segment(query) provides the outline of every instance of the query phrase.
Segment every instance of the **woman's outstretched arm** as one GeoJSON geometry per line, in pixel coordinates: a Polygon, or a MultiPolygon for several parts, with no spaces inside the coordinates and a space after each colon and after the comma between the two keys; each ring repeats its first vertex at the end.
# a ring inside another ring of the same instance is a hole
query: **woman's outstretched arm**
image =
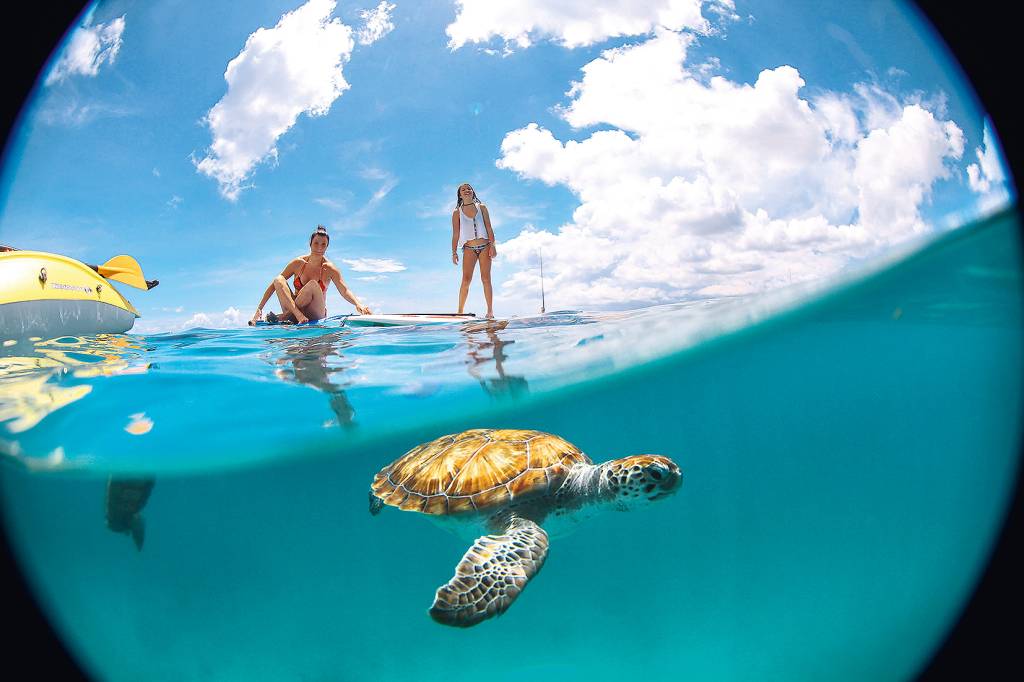
{"type": "Polygon", "coordinates": [[[353,305],[360,314],[368,315],[372,313],[369,307],[365,306],[354,293],[348,288],[341,275],[340,270],[331,264],[325,264],[325,268],[328,272],[331,280],[335,285],[344,299],[353,305]]]}
{"type": "Polygon", "coordinates": [[[489,256],[493,259],[497,256],[496,243],[496,238],[492,228],[488,210],[483,204],[480,204],[479,209],[482,214],[484,223],[490,243],[488,251],[489,256]]]}
{"type": "MultiPolygon", "coordinates": [[[[249,322],[250,327],[263,318],[263,308],[275,290],[275,283],[278,279],[275,277],[269,284],[262,297],[253,317],[249,322]]],[[[301,259],[294,259],[285,267],[280,276],[286,279],[294,273],[294,267],[297,261],[301,262],[301,259]]]]}
{"type": "Polygon", "coordinates": [[[250,326],[254,325],[256,322],[261,320],[263,316],[263,308],[274,291],[274,282],[272,280],[265,291],[252,319],[250,321],[250,326]]]}

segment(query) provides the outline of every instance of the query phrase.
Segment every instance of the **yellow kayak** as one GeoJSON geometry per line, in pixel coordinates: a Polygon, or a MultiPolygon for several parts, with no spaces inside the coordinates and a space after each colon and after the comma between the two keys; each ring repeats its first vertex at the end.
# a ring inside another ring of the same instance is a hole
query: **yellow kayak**
{"type": "MultiPolygon", "coordinates": [[[[64,256],[36,251],[17,250],[0,253],[0,340],[33,337],[49,338],[106,333],[122,333],[131,329],[139,313],[111,282],[86,264],[64,256]]],[[[128,281],[129,274],[141,273],[136,262],[128,256],[119,256],[98,269],[106,275],[128,281]]]]}

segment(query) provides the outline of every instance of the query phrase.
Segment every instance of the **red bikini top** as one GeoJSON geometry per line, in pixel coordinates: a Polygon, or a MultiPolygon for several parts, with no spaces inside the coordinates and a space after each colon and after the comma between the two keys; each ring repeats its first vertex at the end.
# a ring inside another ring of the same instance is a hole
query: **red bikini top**
{"type": "MultiPolygon", "coordinates": [[[[302,268],[300,268],[300,273],[296,273],[293,282],[296,295],[304,285],[300,278],[300,275],[302,268]]],[[[320,276],[317,281],[324,294],[326,294],[327,286],[322,280],[323,268],[323,264],[321,267],[320,276]]]]}
{"type": "MultiPolygon", "coordinates": [[[[297,274],[294,279],[294,286],[297,293],[302,288],[303,284],[297,274]]],[[[318,283],[323,292],[326,294],[327,289],[327,285],[322,281],[318,280],[318,283]]]]}

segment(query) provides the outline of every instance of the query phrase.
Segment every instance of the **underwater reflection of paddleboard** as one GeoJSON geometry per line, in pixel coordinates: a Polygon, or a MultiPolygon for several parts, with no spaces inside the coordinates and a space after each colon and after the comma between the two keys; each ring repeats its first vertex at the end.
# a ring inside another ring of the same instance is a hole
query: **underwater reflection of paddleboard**
{"type": "Polygon", "coordinates": [[[118,256],[103,265],[94,267],[65,256],[43,252],[22,250],[7,250],[0,253],[0,333],[5,339],[35,337],[49,338],[107,333],[122,333],[129,330],[140,315],[134,307],[112,284],[111,279],[143,289],[156,285],[145,281],[138,263],[129,256],[118,256]]]}

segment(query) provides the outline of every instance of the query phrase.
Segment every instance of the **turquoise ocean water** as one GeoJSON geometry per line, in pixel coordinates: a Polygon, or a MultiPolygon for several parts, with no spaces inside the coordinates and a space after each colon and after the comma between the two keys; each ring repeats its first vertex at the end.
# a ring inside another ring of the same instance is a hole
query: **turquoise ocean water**
{"type": "Polygon", "coordinates": [[[1005,213],[947,234],[911,254],[827,291],[791,290],[757,298],[682,304],[622,313],[564,312],[471,327],[240,329],[6,343],[0,355],[0,483],[6,529],[41,605],[79,662],[96,677],[112,680],[457,680],[906,679],[922,666],[954,622],[987,558],[1012,489],[1020,443],[1022,336],[1021,248],[1014,214],[1005,213]],[[465,631],[438,626],[426,614],[436,588],[450,577],[467,544],[411,512],[367,513],[367,488],[377,470],[420,442],[475,426],[525,428],[557,433],[599,461],[646,451],[674,457],[685,473],[677,495],[639,511],[595,516],[569,536],[553,538],[547,563],[506,615],[465,631]],[[151,477],[143,550],[104,524],[104,495],[109,478],[151,477]]]}

